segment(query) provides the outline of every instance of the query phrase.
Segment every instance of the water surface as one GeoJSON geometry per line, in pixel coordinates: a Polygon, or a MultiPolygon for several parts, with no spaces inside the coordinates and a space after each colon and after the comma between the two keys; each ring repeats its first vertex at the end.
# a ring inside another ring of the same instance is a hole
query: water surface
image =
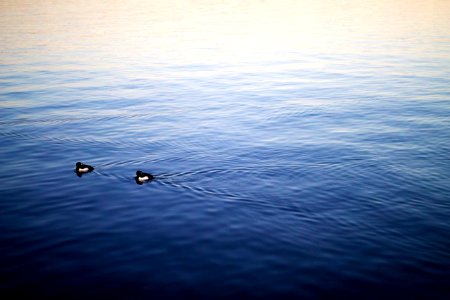
{"type": "Polygon", "coordinates": [[[138,299],[182,297],[211,298],[249,297],[254,298],[375,298],[388,297],[445,299],[449,296],[450,264],[450,9],[449,1],[185,1],[42,1],[1,1],[0,8],[0,258],[1,293],[14,298],[24,294],[39,298],[97,298],[138,299]],[[133,177],[138,168],[156,175],[156,180],[137,186],[133,177]],[[77,160],[94,165],[95,171],[78,178],[73,170],[77,160]]]}

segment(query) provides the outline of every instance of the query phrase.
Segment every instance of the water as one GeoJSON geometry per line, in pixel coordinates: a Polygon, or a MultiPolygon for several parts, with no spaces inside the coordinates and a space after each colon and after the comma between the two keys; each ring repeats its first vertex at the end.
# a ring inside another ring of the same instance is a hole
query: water
{"type": "Polygon", "coordinates": [[[1,1],[0,6],[0,259],[1,293],[11,298],[26,295],[36,298],[79,298],[138,299],[184,297],[207,298],[375,298],[387,297],[448,299],[450,276],[450,3],[446,1],[208,1],[112,1],[43,1],[1,1]],[[156,175],[157,180],[138,186],[133,177],[138,168],[156,175]],[[95,171],[78,178],[73,170],[78,160],[95,166],[95,171]]]}

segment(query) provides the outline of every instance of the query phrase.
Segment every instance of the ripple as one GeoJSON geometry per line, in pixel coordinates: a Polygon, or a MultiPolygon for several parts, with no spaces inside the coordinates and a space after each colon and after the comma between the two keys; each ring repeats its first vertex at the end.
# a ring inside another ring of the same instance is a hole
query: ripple
{"type": "MultiPolygon", "coordinates": [[[[148,184],[156,183],[162,186],[175,188],[194,193],[202,197],[211,196],[215,199],[226,202],[240,203],[251,206],[272,209],[277,209],[290,212],[300,216],[306,216],[307,213],[311,213],[311,209],[301,208],[296,205],[292,205],[285,203],[278,202],[273,199],[264,199],[261,197],[255,197],[255,195],[248,195],[242,192],[238,193],[223,189],[200,186],[181,180],[188,176],[197,176],[201,178],[205,175],[211,176],[223,174],[232,174],[245,173],[240,176],[246,176],[245,172],[255,172],[255,168],[238,168],[230,170],[220,169],[205,169],[188,172],[155,174],[155,180],[148,184]]],[[[130,173],[130,177],[114,172],[109,172],[103,167],[118,166],[124,166],[139,162],[136,160],[129,160],[131,161],[112,162],[105,164],[97,164],[94,174],[126,183],[134,182],[134,174],[130,173]]]]}
{"type": "Polygon", "coordinates": [[[153,117],[156,114],[142,113],[140,114],[133,114],[111,115],[98,115],[79,117],[68,117],[59,119],[57,118],[42,119],[24,118],[18,118],[11,120],[0,120],[0,125],[28,125],[39,124],[50,125],[71,123],[82,122],[101,122],[114,121],[122,119],[133,119],[153,117]]]}
{"type": "Polygon", "coordinates": [[[256,199],[253,197],[247,196],[243,193],[232,193],[226,190],[215,189],[196,186],[191,185],[180,182],[169,181],[162,179],[164,180],[157,180],[160,184],[192,192],[201,196],[212,196],[216,199],[219,199],[221,201],[228,202],[239,203],[251,206],[256,207],[281,210],[290,212],[300,216],[306,216],[311,211],[306,208],[302,209],[298,207],[291,205],[277,205],[275,199],[267,200],[260,199],[256,199]]]}
{"type": "Polygon", "coordinates": [[[58,136],[49,134],[45,135],[41,134],[15,131],[0,131],[0,136],[15,138],[25,140],[34,140],[54,142],[54,143],[67,145],[71,144],[77,146],[81,145],[101,148],[107,146],[117,148],[129,149],[130,148],[142,148],[147,146],[164,147],[169,147],[174,154],[177,151],[183,151],[182,149],[193,145],[192,143],[168,140],[154,140],[130,138],[101,138],[97,137],[93,138],[58,136]]]}

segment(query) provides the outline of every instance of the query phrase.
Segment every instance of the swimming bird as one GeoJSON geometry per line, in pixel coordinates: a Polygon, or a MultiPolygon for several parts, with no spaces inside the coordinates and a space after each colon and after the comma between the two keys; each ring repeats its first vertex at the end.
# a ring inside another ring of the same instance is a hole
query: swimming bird
{"type": "Polygon", "coordinates": [[[154,179],[155,177],[152,175],[148,173],[143,172],[139,170],[137,172],[136,170],[136,175],[135,180],[136,178],[136,183],[141,184],[144,182],[150,181],[154,179]]]}
{"type": "Polygon", "coordinates": [[[83,173],[88,173],[94,170],[94,167],[90,166],[91,165],[84,164],[80,162],[77,162],[76,164],[75,171],[77,174],[78,175],[85,174],[83,173]]]}

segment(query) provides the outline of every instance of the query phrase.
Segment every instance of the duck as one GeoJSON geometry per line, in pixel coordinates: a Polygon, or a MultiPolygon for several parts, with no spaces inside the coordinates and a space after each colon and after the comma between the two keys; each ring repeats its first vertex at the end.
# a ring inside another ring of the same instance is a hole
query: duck
{"type": "Polygon", "coordinates": [[[75,167],[75,171],[77,174],[81,174],[88,173],[94,170],[94,167],[90,166],[91,165],[84,164],[80,162],[77,162],[75,167]]]}
{"type": "Polygon", "coordinates": [[[148,173],[143,172],[139,170],[137,172],[136,170],[136,175],[135,180],[136,178],[136,183],[141,184],[144,182],[150,181],[154,179],[155,177],[152,175],[148,173]]]}

